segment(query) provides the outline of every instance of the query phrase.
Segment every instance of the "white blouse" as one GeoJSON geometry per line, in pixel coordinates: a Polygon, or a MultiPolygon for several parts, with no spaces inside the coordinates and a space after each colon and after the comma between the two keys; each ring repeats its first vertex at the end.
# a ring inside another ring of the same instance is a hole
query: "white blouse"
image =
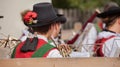
{"type": "Polygon", "coordinates": [[[109,57],[118,57],[120,53],[120,34],[116,34],[111,32],[104,31],[100,33],[99,34],[98,38],[100,39],[103,38],[107,38],[114,35],[115,37],[112,38],[107,40],[106,42],[105,40],[105,43],[103,45],[102,51],[104,55],[104,56],[109,57]]]}

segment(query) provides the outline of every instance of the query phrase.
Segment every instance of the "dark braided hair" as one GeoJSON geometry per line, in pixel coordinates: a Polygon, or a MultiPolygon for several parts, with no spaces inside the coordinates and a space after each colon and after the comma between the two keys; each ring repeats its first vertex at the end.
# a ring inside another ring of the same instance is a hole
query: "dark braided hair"
{"type": "Polygon", "coordinates": [[[106,25],[106,27],[109,27],[113,25],[116,21],[116,19],[120,17],[120,15],[116,15],[118,16],[111,16],[104,18],[102,18],[103,23],[107,24],[106,25]]]}

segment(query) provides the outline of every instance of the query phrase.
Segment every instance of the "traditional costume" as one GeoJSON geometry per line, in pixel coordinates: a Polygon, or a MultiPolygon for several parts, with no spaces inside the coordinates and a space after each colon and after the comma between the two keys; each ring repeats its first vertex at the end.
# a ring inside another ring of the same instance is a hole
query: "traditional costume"
{"type": "MultiPolygon", "coordinates": [[[[96,43],[94,47],[95,49],[94,50],[97,55],[97,56],[104,57],[119,57],[117,56],[116,55],[120,54],[118,51],[120,51],[119,48],[120,50],[120,36],[119,32],[108,30],[110,29],[105,28],[105,30],[104,30],[100,33],[99,33],[96,43]]],[[[116,20],[116,18],[120,16],[119,12],[120,14],[120,7],[116,6],[113,6],[111,7],[107,10],[97,15],[97,17],[104,19],[103,22],[107,23],[105,24],[107,25],[111,23],[116,20]]]]}
{"type": "Polygon", "coordinates": [[[107,57],[114,57],[116,52],[119,47],[120,49],[120,34],[117,34],[113,32],[106,30],[104,32],[103,30],[100,34],[99,32],[98,39],[97,40],[94,48],[96,48],[94,50],[97,54],[97,56],[104,57],[104,56],[107,57]]]}
{"type": "Polygon", "coordinates": [[[25,41],[21,42],[20,44],[16,46],[13,52],[12,57],[13,58],[25,58],[38,57],[48,57],[46,58],[53,57],[62,57],[62,54],[61,56],[55,45],[54,44],[50,44],[52,43],[48,41],[50,40],[47,40],[47,38],[41,35],[36,36],[38,37],[38,43],[35,51],[33,52],[25,52],[25,53],[20,51],[21,47],[23,46],[25,41]]]}
{"type": "MultiPolygon", "coordinates": [[[[14,58],[23,58],[38,57],[48,57],[46,58],[53,57],[62,57],[62,54],[61,56],[55,45],[52,45],[45,36],[38,34],[36,35],[34,35],[29,37],[29,35],[25,36],[24,35],[21,39],[22,42],[15,47],[15,49],[14,49],[11,57],[14,58]]],[[[53,4],[47,3],[38,3],[33,6],[33,11],[30,11],[26,12],[26,13],[23,18],[23,21],[25,25],[31,28],[36,27],[38,27],[54,23],[55,22],[59,22],[64,23],[66,22],[66,18],[63,15],[59,14],[56,13],[52,5],[53,4]]]]}

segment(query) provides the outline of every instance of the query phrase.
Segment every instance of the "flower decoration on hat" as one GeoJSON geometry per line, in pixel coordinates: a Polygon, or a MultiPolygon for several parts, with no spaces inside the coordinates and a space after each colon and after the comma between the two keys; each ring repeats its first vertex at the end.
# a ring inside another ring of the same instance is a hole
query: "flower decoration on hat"
{"type": "Polygon", "coordinates": [[[37,13],[32,11],[28,11],[28,13],[27,11],[23,18],[24,22],[28,24],[37,23],[37,20],[35,20],[37,17],[37,13]]]}

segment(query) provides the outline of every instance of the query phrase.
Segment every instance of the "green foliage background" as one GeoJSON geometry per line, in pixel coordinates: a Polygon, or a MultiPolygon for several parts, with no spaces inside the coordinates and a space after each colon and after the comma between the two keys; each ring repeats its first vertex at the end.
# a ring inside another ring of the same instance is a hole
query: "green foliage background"
{"type": "Polygon", "coordinates": [[[111,1],[118,3],[120,6],[120,0],[52,0],[53,5],[58,8],[63,8],[64,9],[68,8],[66,9],[73,8],[80,8],[82,10],[86,10],[89,9],[87,10],[92,9],[102,7],[107,3],[111,1]]]}

